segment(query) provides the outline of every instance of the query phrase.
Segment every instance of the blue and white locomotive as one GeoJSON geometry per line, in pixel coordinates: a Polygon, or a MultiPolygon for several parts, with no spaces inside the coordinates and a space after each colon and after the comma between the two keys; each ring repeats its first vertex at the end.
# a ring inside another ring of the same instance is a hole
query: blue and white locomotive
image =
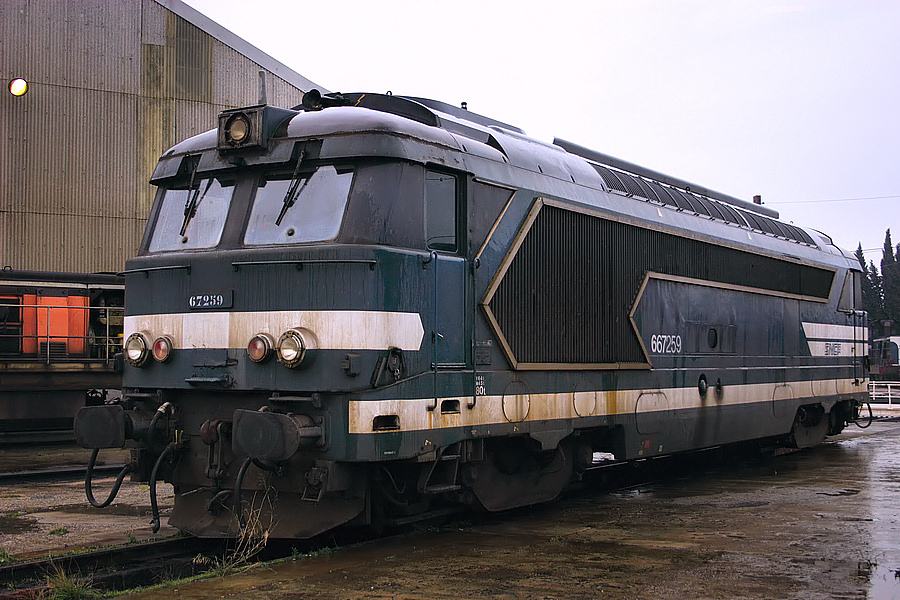
{"type": "Polygon", "coordinates": [[[556,139],[552,146],[529,138],[513,126],[435,101],[379,94],[319,94],[313,90],[295,110],[259,106],[223,111],[216,129],[186,140],[163,154],[151,180],[159,188],[138,256],[127,262],[123,402],[83,409],[76,422],[76,438],[87,448],[132,447],[132,479],[172,482],[176,497],[169,523],[199,537],[233,536],[252,505],[275,537],[309,537],[339,525],[399,523],[465,504],[493,511],[551,500],[588,469],[613,461],[628,461],[749,440],[803,447],[818,443],[856,418],[866,398],[866,316],[861,307],[858,263],[823,234],[778,221],[774,212],[556,139]]]}

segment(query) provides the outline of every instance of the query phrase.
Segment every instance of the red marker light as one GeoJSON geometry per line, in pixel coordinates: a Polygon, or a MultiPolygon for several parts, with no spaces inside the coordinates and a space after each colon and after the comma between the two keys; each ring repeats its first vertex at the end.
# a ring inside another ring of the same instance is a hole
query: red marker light
{"type": "Polygon", "coordinates": [[[265,333],[261,333],[253,337],[248,344],[247,349],[248,356],[253,362],[260,363],[269,358],[272,352],[274,345],[274,341],[272,337],[265,333]]]}
{"type": "Polygon", "coordinates": [[[173,346],[172,340],[167,336],[160,336],[154,341],[152,349],[152,354],[155,360],[162,363],[167,361],[170,357],[172,352],[173,346]]]}

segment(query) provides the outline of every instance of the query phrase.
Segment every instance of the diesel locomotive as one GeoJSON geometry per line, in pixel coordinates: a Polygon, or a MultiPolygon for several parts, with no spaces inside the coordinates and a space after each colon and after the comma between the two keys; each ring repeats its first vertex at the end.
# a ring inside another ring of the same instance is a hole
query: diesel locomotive
{"type": "Polygon", "coordinates": [[[0,443],[27,441],[38,438],[46,441],[71,440],[73,419],[78,409],[89,404],[103,403],[110,392],[117,393],[121,385],[121,369],[116,370],[114,356],[121,352],[123,319],[124,280],[115,274],[88,274],[33,271],[5,268],[0,271],[0,443]]]}
{"type": "Polygon", "coordinates": [[[127,261],[123,401],[80,410],[75,427],[78,443],[93,450],[131,446],[130,477],[150,483],[155,528],[160,524],[153,491],[161,479],[172,483],[176,494],[169,524],[200,537],[233,537],[252,513],[275,538],[305,538],[341,525],[398,524],[463,506],[496,511],[552,500],[591,468],[749,440],[799,447],[815,445],[856,419],[867,396],[867,322],[861,307],[859,263],[823,234],[780,221],[774,211],[556,139],[553,144],[536,141],[511,125],[433,100],[380,94],[320,94],[313,89],[294,110],[262,105],[222,111],[217,128],[179,143],[161,157],[151,179],[158,190],[138,256],[127,261]]]}

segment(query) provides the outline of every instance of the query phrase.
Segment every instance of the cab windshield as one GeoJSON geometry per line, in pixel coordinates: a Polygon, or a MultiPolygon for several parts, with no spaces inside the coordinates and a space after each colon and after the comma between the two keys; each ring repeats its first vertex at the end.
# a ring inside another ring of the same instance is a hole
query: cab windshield
{"type": "Polygon", "coordinates": [[[339,232],[348,200],[353,176],[353,169],[342,169],[326,164],[309,173],[301,173],[294,177],[289,174],[281,176],[262,176],[257,188],[244,238],[245,245],[281,244],[325,241],[334,239],[339,232]]]}
{"type": "Polygon", "coordinates": [[[174,186],[165,190],[159,212],[149,244],[149,252],[169,251],[215,247],[219,243],[227,216],[234,188],[233,182],[225,182],[218,178],[202,179],[191,188],[186,185],[182,187],[174,186]]]}

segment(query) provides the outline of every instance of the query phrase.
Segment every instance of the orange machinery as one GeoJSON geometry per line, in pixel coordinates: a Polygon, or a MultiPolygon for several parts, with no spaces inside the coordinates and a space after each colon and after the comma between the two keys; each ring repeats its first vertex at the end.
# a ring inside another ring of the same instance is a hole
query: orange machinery
{"type": "MultiPolygon", "coordinates": [[[[5,305],[14,318],[17,312],[19,319],[15,321],[6,320],[4,330],[7,336],[20,338],[22,356],[84,356],[87,350],[88,320],[89,297],[85,296],[41,296],[34,294],[24,294],[18,297],[0,296],[0,305],[5,305]]],[[[4,346],[8,348],[13,344],[18,345],[15,341],[8,341],[4,346]]]]}

